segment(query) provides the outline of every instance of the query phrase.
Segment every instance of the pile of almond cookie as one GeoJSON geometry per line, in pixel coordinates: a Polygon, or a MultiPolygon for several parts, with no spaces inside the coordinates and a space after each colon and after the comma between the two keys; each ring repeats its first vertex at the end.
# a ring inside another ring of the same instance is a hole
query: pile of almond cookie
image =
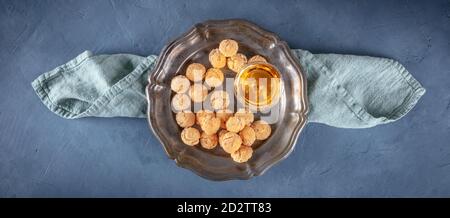
{"type": "MultiPolygon", "coordinates": [[[[235,113],[227,108],[230,104],[230,95],[226,92],[222,90],[215,90],[216,87],[221,86],[224,80],[224,74],[222,69],[226,66],[234,72],[238,72],[247,63],[247,59],[245,55],[238,53],[239,47],[237,42],[231,39],[227,39],[220,42],[219,48],[213,49],[209,54],[209,61],[212,67],[207,69],[202,63],[192,63],[188,66],[184,75],[178,75],[173,78],[171,82],[171,89],[176,93],[172,98],[172,107],[177,112],[175,118],[178,125],[183,129],[181,133],[181,139],[186,145],[193,146],[199,144],[206,149],[214,149],[218,144],[226,152],[230,154],[233,160],[240,163],[248,161],[251,157],[253,153],[252,146],[256,140],[265,140],[271,135],[271,128],[269,124],[261,120],[255,121],[254,114],[250,111],[246,109],[238,109],[235,113]],[[203,103],[207,98],[208,94],[210,94],[209,103],[215,112],[208,110],[200,110],[195,113],[191,112],[191,103],[203,103]],[[210,89],[215,89],[211,93],[207,92],[210,89]]],[[[264,57],[255,54],[248,62],[266,61],[264,57]]]]}

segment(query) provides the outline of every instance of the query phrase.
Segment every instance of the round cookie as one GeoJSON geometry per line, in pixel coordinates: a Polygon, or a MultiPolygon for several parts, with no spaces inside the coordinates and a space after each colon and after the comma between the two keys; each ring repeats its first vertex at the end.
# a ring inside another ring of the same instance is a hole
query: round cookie
{"type": "Polygon", "coordinates": [[[201,84],[197,83],[195,83],[189,88],[189,92],[188,93],[192,100],[192,101],[197,103],[202,102],[205,100],[208,94],[208,90],[207,87],[201,84]]]}
{"type": "Polygon", "coordinates": [[[200,143],[203,148],[208,149],[212,149],[216,147],[218,143],[218,138],[216,134],[209,135],[204,132],[202,132],[200,139],[200,143]]]}
{"type": "Polygon", "coordinates": [[[225,56],[218,50],[220,49],[213,49],[209,54],[209,60],[211,64],[214,68],[221,68],[225,67],[227,61],[225,56]]]}
{"type": "Polygon", "coordinates": [[[214,116],[215,118],[215,116],[214,112],[207,110],[199,110],[196,114],[196,124],[200,125],[204,120],[212,119],[214,116]]]}
{"type": "Polygon", "coordinates": [[[236,112],[234,116],[237,117],[243,121],[244,125],[250,125],[254,120],[254,115],[251,111],[241,108],[236,112]]]}
{"type": "Polygon", "coordinates": [[[176,121],[179,126],[183,128],[190,127],[194,125],[195,123],[195,114],[190,111],[181,111],[176,114],[176,121]]]}
{"type": "Polygon", "coordinates": [[[204,119],[200,124],[201,128],[206,134],[211,135],[217,133],[217,132],[220,128],[220,119],[215,117],[214,117],[210,119],[204,119]]]}
{"type": "Polygon", "coordinates": [[[241,146],[240,149],[232,153],[231,154],[232,159],[236,162],[241,163],[247,162],[252,156],[253,153],[253,149],[251,147],[247,146],[241,146]]]}
{"type": "Polygon", "coordinates": [[[216,110],[224,109],[228,107],[230,103],[230,98],[228,93],[224,91],[220,90],[216,91],[213,91],[211,94],[210,99],[211,107],[215,109],[216,110]]]}
{"type": "Polygon", "coordinates": [[[243,129],[245,125],[243,121],[237,117],[233,116],[229,118],[226,123],[226,129],[231,132],[237,133],[243,129]]]}
{"type": "Polygon", "coordinates": [[[252,127],[248,126],[245,126],[239,133],[240,136],[242,140],[243,145],[250,146],[254,143],[256,139],[256,135],[255,132],[252,127]]]}
{"type": "Polygon", "coordinates": [[[175,76],[171,81],[171,88],[174,92],[179,93],[184,93],[188,90],[190,86],[190,82],[186,77],[182,75],[177,75],[179,76],[175,76]]]}
{"type": "Polygon", "coordinates": [[[238,50],[239,47],[237,42],[235,40],[229,39],[224,39],[226,40],[222,40],[219,45],[219,51],[226,57],[230,57],[236,54],[238,50]]]}
{"type": "Polygon", "coordinates": [[[247,59],[246,56],[240,53],[237,53],[237,54],[230,57],[227,61],[227,65],[229,69],[237,73],[238,72],[240,71],[243,66],[247,63],[247,59]]]}
{"type": "Polygon", "coordinates": [[[270,135],[271,133],[271,129],[270,125],[266,122],[261,120],[257,121],[256,121],[250,125],[254,129],[256,138],[258,140],[263,140],[267,139],[270,135]]]}
{"type": "Polygon", "coordinates": [[[199,63],[193,63],[189,65],[186,70],[186,77],[190,80],[194,82],[197,82],[202,80],[205,74],[206,70],[205,66],[199,63]]]}
{"type": "Polygon", "coordinates": [[[207,72],[206,71],[205,82],[206,84],[211,87],[216,87],[220,86],[223,82],[224,80],[224,76],[223,72],[219,69],[213,68],[209,68],[207,72]]]}
{"type": "Polygon", "coordinates": [[[188,95],[184,94],[175,94],[172,99],[172,106],[174,110],[178,111],[182,111],[187,109],[190,108],[191,104],[191,100],[188,95]]]}
{"type": "Polygon", "coordinates": [[[195,128],[192,127],[188,127],[184,129],[183,130],[181,133],[181,138],[184,143],[190,146],[193,146],[199,143],[200,136],[200,132],[195,128]]]}
{"type": "Polygon", "coordinates": [[[231,132],[228,132],[224,134],[219,138],[219,143],[222,148],[223,148],[225,152],[230,153],[230,154],[236,151],[241,147],[242,141],[239,135],[235,133],[231,132]]]}
{"type": "Polygon", "coordinates": [[[264,62],[267,63],[267,61],[263,56],[257,55],[255,55],[251,57],[248,61],[248,63],[260,62],[264,62]]]}

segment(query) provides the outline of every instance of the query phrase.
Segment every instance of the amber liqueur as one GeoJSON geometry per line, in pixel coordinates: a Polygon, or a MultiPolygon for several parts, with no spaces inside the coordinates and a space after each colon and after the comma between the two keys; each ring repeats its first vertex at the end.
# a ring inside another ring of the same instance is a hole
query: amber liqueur
{"type": "Polygon", "coordinates": [[[281,77],[279,72],[274,66],[267,63],[260,62],[248,65],[243,68],[236,77],[235,82],[235,87],[238,98],[246,104],[250,104],[251,106],[262,107],[270,106],[277,102],[279,98],[280,94],[281,84],[281,77]]]}

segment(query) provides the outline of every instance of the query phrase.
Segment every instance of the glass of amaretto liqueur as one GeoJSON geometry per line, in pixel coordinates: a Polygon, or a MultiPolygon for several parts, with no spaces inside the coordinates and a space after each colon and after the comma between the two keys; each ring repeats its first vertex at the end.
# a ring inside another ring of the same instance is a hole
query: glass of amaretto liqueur
{"type": "Polygon", "coordinates": [[[247,107],[258,110],[266,109],[271,107],[278,103],[282,92],[282,79],[280,73],[275,66],[265,62],[257,62],[248,64],[242,68],[235,78],[234,85],[236,97],[239,101],[247,107]]]}

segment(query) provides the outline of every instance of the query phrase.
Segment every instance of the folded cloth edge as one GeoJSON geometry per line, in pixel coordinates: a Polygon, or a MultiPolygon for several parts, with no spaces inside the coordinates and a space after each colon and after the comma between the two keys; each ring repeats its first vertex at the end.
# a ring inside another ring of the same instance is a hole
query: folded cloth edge
{"type": "Polygon", "coordinates": [[[76,118],[78,114],[73,112],[69,109],[57,104],[52,101],[49,96],[49,92],[48,88],[44,82],[50,80],[58,74],[71,69],[75,68],[80,65],[88,58],[93,56],[93,53],[90,51],[85,51],[76,57],[65,64],[61,65],[50,71],[41,75],[34,80],[31,84],[36,93],[46,107],[51,111],[59,116],[64,117],[62,118],[72,119],[76,118]]]}
{"type": "MultiPolygon", "coordinates": [[[[398,70],[401,76],[411,88],[413,90],[403,103],[401,104],[389,114],[384,117],[373,118],[364,108],[364,106],[359,103],[355,99],[346,88],[339,84],[335,79],[331,77],[329,71],[331,70],[313,54],[308,51],[300,49],[293,49],[297,51],[301,51],[305,55],[318,66],[323,75],[327,76],[332,84],[336,86],[338,92],[341,98],[345,104],[355,115],[358,118],[362,121],[368,124],[362,128],[373,127],[380,124],[393,122],[398,120],[407,114],[417,103],[420,98],[426,93],[426,89],[407,71],[405,67],[400,64],[399,62],[389,58],[377,57],[378,58],[383,59],[394,64],[394,65],[398,70]],[[369,121],[374,120],[375,118],[378,122],[366,122],[369,121]]],[[[347,127],[350,128],[360,128],[362,127],[347,127]]],[[[308,120],[308,122],[313,122],[315,121],[308,120]]],[[[337,55],[344,55],[342,54],[335,54],[337,55]]],[[[335,53],[326,53],[329,54],[333,54],[335,53]]]]}
{"type": "Polygon", "coordinates": [[[49,110],[61,117],[68,119],[74,119],[84,117],[94,113],[110,101],[121,92],[131,85],[136,80],[141,76],[144,71],[149,69],[156,61],[157,56],[153,55],[146,57],[144,61],[136,67],[133,71],[111,87],[111,88],[93,102],[91,106],[81,113],[75,113],[69,109],[55,103],[49,96],[49,90],[44,81],[48,82],[54,77],[60,74],[74,69],[83,63],[83,62],[94,55],[91,51],[84,51],[75,58],[60,66],[39,76],[34,80],[32,81],[31,85],[42,102],[49,110]]]}

